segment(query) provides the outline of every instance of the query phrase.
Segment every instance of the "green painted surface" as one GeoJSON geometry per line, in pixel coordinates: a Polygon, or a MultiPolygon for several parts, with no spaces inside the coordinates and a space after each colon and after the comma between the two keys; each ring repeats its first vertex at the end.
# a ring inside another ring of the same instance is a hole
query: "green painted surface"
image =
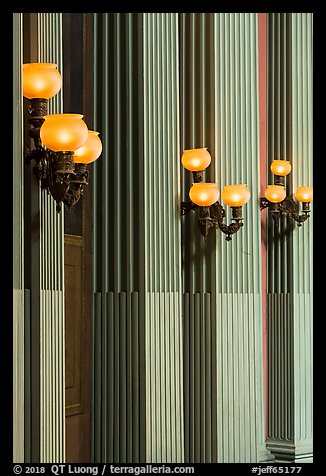
{"type": "MultiPolygon", "coordinates": [[[[65,347],[64,332],[64,273],[63,236],[63,212],[59,215],[52,197],[40,189],[31,170],[25,169],[30,175],[31,205],[27,212],[31,215],[25,217],[31,234],[27,239],[26,246],[30,249],[31,289],[26,291],[29,301],[30,309],[25,309],[25,320],[31,324],[27,329],[25,346],[26,370],[25,378],[26,386],[26,425],[27,429],[25,442],[27,462],[65,462],[65,411],[64,396],[65,382],[64,351],[65,347]]],[[[26,36],[27,48],[30,62],[52,62],[58,64],[58,69],[63,75],[62,48],[61,44],[62,38],[62,13],[33,13],[27,14],[26,23],[30,34],[26,36]]],[[[49,99],[49,113],[62,112],[62,90],[54,98],[49,99]]]]}
{"type": "MultiPolygon", "coordinates": [[[[41,275],[40,312],[40,462],[65,462],[65,405],[64,401],[65,383],[65,350],[64,327],[64,255],[63,251],[64,241],[64,210],[59,215],[56,211],[56,204],[46,191],[41,191],[40,196],[40,271],[41,275]]],[[[37,15],[39,36],[38,41],[38,55],[39,61],[52,62],[58,64],[58,69],[63,75],[62,38],[62,13],[39,13],[37,15]]],[[[63,111],[63,90],[49,101],[49,113],[58,113],[63,111]]]]}
{"type": "Polygon", "coordinates": [[[181,328],[181,261],[179,203],[179,128],[178,99],[178,14],[143,14],[143,20],[144,128],[143,133],[144,155],[143,169],[144,193],[142,197],[142,207],[144,211],[144,226],[141,236],[144,241],[145,338],[146,394],[146,457],[148,461],[161,462],[183,461],[182,341],[181,328]]]}
{"type": "MultiPolygon", "coordinates": [[[[212,156],[212,164],[205,172],[207,181],[216,181],[221,191],[226,184],[246,183],[251,192],[251,199],[244,209],[244,226],[228,244],[221,232],[210,232],[206,240],[200,235],[194,215],[182,219],[183,274],[185,351],[184,383],[185,401],[185,448],[186,462],[257,462],[264,450],[264,439],[262,395],[262,349],[261,260],[259,193],[260,186],[259,171],[258,61],[257,44],[257,14],[182,14],[180,18],[181,124],[181,149],[207,146],[212,156]]],[[[187,200],[192,174],[182,171],[182,199],[187,200]]],[[[226,219],[230,223],[230,209],[226,219]]]]}
{"type": "Polygon", "coordinates": [[[178,82],[178,23],[176,14],[97,14],[94,19],[98,54],[95,60],[96,109],[95,122],[97,130],[102,131],[103,149],[102,158],[94,165],[94,255],[95,259],[94,278],[95,304],[94,327],[95,331],[93,453],[94,461],[122,462],[174,462],[183,460],[182,361],[180,259],[179,178],[179,151],[178,82]]]}
{"type": "MultiPolygon", "coordinates": [[[[297,449],[297,457],[312,456],[312,446],[313,430],[312,426],[313,410],[313,348],[312,344],[313,300],[313,212],[312,217],[301,229],[296,228],[293,238],[293,305],[294,327],[294,436],[297,449]]],[[[292,180],[293,191],[300,185],[313,185],[313,86],[313,15],[309,13],[300,13],[291,15],[292,51],[292,79],[293,83],[292,94],[292,163],[293,167],[292,180]]]]}
{"type": "MultiPolygon", "coordinates": [[[[30,217],[24,216],[23,193],[24,195],[23,176],[28,173],[23,158],[23,124],[21,80],[21,68],[23,61],[23,47],[22,40],[23,14],[14,14],[14,107],[14,197],[14,322],[14,409],[14,459],[18,462],[63,462],[65,457],[64,422],[64,339],[63,260],[63,215],[57,216],[54,204],[45,192],[41,192],[32,175],[31,200],[35,206],[30,217]],[[24,246],[29,248],[33,268],[31,289],[24,290],[24,246]],[[24,220],[33,222],[32,236],[24,244],[24,220]]],[[[47,14],[31,14],[30,27],[30,36],[25,38],[30,48],[30,61],[56,62],[62,71],[61,30],[61,14],[47,14]]],[[[49,112],[60,112],[62,105],[62,92],[50,102],[49,112]]]]}
{"type": "MultiPolygon", "coordinates": [[[[264,450],[262,395],[259,169],[257,14],[94,14],[98,55],[95,59],[95,126],[102,131],[103,149],[102,159],[94,165],[94,246],[95,266],[93,452],[95,461],[135,462],[228,461],[257,461],[264,450]],[[220,184],[243,182],[251,189],[251,199],[244,209],[245,225],[229,244],[220,233],[211,233],[206,241],[200,236],[193,216],[182,220],[182,244],[180,240],[179,201],[187,198],[191,177],[180,169],[181,149],[207,146],[214,159],[205,177],[220,184]]],[[[282,222],[279,229],[269,222],[268,288],[269,340],[269,407],[268,430],[270,448],[291,458],[310,460],[312,450],[312,219],[281,240],[289,224],[282,222]]],[[[293,164],[289,193],[298,185],[312,184],[312,14],[271,14],[269,20],[269,95],[270,112],[268,158],[290,158],[293,164]]],[[[51,198],[40,192],[39,304],[40,332],[39,452],[41,461],[64,462],[63,216],[56,214],[51,198]]],[[[14,236],[14,345],[19,348],[24,338],[20,318],[23,309],[22,172],[16,176],[14,236]]],[[[34,14],[38,49],[34,52],[35,60],[52,61],[62,65],[61,36],[61,14],[34,14]]],[[[15,455],[20,460],[23,450],[23,361],[14,360],[14,384],[19,390],[14,401],[15,415],[14,427],[15,455]]],[[[17,88],[14,98],[14,129],[21,138],[20,93],[17,88]]],[[[19,86],[20,36],[16,34],[14,73],[19,86]]],[[[20,140],[14,142],[18,172],[23,170],[20,140]]],[[[51,113],[62,109],[61,92],[51,103],[51,113]]],[[[22,19],[15,13],[16,33],[22,19]]]]}
{"type": "MultiPolygon", "coordinates": [[[[312,275],[313,270],[312,243],[313,217],[300,228],[295,225],[290,232],[291,222],[282,221],[278,226],[272,224],[270,219],[268,240],[269,248],[268,271],[268,324],[269,344],[268,348],[269,368],[269,384],[268,445],[280,460],[296,461],[304,458],[311,461],[312,453],[312,323],[313,312],[312,275]]],[[[295,13],[293,14],[269,14],[269,125],[269,162],[275,158],[282,158],[292,161],[292,171],[288,180],[288,193],[293,193],[298,185],[312,186],[313,153],[312,52],[313,16],[308,13],[295,13]]]]}
{"type": "MultiPolygon", "coordinates": [[[[186,461],[252,462],[271,458],[265,447],[263,422],[261,249],[259,195],[260,190],[258,92],[257,14],[143,14],[104,14],[95,17],[98,56],[95,61],[96,83],[96,128],[110,133],[103,137],[104,147],[103,160],[95,164],[94,190],[95,322],[94,410],[93,447],[95,461],[178,461],[184,457],[186,461]],[[221,189],[228,183],[246,183],[251,191],[251,200],[244,208],[245,225],[229,244],[219,232],[210,234],[205,241],[199,233],[193,216],[182,219],[182,244],[179,240],[179,200],[186,200],[192,176],[179,168],[182,149],[207,146],[212,155],[212,165],[206,172],[206,180],[217,181],[221,189]],[[130,329],[131,301],[137,295],[137,327],[130,329]],[[178,321],[181,291],[183,295],[183,351],[178,321]],[[112,390],[113,374],[120,384],[112,390]],[[177,146],[180,129],[181,150],[177,146]],[[182,186],[179,192],[179,172],[182,186]]],[[[268,283],[268,313],[276,317],[269,328],[269,429],[277,446],[277,435],[294,435],[302,456],[309,454],[311,423],[310,417],[311,345],[309,338],[311,309],[311,280],[301,277],[310,275],[311,221],[283,241],[273,235],[285,232],[287,224],[282,222],[278,231],[269,222],[268,283]],[[298,343],[309,358],[300,364],[300,374],[294,364],[298,343]],[[303,269],[299,257],[303,252],[308,256],[303,269]],[[298,320],[299,309],[305,309],[305,319],[298,320]],[[287,388],[286,399],[280,399],[282,386],[287,388]]],[[[303,133],[303,114],[311,115],[310,73],[298,74],[311,56],[309,17],[274,15],[269,23],[269,101],[270,112],[268,154],[270,160],[296,152],[296,161],[311,160],[311,129],[303,133]],[[286,90],[293,75],[297,79],[290,98],[286,90]]],[[[305,161],[303,176],[291,175],[296,182],[312,174],[305,161]]]]}

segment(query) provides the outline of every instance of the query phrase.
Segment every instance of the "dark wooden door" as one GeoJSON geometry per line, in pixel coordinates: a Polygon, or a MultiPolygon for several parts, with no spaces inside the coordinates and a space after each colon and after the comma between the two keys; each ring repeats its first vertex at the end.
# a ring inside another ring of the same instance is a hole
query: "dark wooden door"
{"type": "MultiPolygon", "coordinates": [[[[90,176],[82,198],[70,211],[65,210],[65,230],[64,245],[65,267],[65,372],[66,386],[65,390],[66,410],[66,462],[71,463],[83,463],[91,461],[91,370],[92,328],[91,324],[92,306],[92,255],[91,216],[92,212],[91,199],[92,166],[89,166],[90,176]]],[[[92,84],[93,56],[92,39],[92,14],[74,13],[63,13],[63,53],[64,69],[63,73],[64,103],[64,113],[82,113],[89,129],[93,129],[92,118],[93,91],[92,84]]]]}
{"type": "Polygon", "coordinates": [[[85,270],[83,261],[85,248],[83,236],[65,234],[64,244],[65,264],[65,380],[66,384],[65,391],[66,423],[66,462],[90,462],[90,390],[91,376],[90,367],[91,335],[90,314],[85,306],[87,299],[85,292],[85,270]]]}

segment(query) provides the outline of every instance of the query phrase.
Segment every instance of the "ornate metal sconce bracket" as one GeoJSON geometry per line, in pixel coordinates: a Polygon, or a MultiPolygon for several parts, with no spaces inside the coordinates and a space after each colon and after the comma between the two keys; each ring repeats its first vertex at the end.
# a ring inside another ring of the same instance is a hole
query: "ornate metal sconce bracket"
{"type": "Polygon", "coordinates": [[[277,222],[281,216],[289,218],[297,223],[300,228],[304,222],[310,218],[310,203],[313,199],[313,187],[301,186],[297,187],[295,193],[290,196],[286,196],[286,187],[285,189],[286,178],[292,169],[290,161],[281,159],[274,159],[270,165],[270,169],[274,178],[274,184],[267,185],[265,192],[265,197],[260,198],[260,211],[268,207],[272,215],[273,220],[277,222]],[[300,213],[300,203],[302,203],[302,213],[300,213]]]}
{"type": "Polygon", "coordinates": [[[36,164],[33,166],[33,172],[40,184],[42,189],[48,191],[57,203],[56,209],[58,213],[61,211],[61,201],[69,208],[76,204],[82,195],[83,191],[83,186],[87,184],[87,179],[88,173],[86,164],[74,164],[73,151],[55,152],[42,146],[40,135],[40,129],[44,121],[44,117],[47,113],[48,100],[36,98],[31,100],[28,109],[29,119],[28,121],[30,125],[29,136],[34,142],[34,149],[25,148],[25,160],[34,160],[36,164]]]}
{"type": "Polygon", "coordinates": [[[226,205],[230,206],[232,211],[232,223],[228,225],[223,222],[226,216],[226,211],[218,201],[220,192],[216,182],[204,182],[204,172],[211,162],[211,157],[206,148],[189,149],[185,149],[181,160],[183,166],[188,170],[192,172],[193,178],[193,182],[189,192],[190,201],[181,203],[181,215],[185,215],[192,210],[196,211],[198,224],[201,233],[205,238],[212,228],[219,228],[226,236],[226,241],[231,241],[232,235],[238,232],[243,225],[242,206],[247,203],[250,197],[250,192],[245,184],[241,184],[225,185],[222,194],[222,199],[226,205]]]}
{"type": "Polygon", "coordinates": [[[292,196],[288,196],[282,201],[278,203],[273,203],[268,200],[264,197],[260,199],[260,209],[262,210],[266,208],[269,208],[275,221],[279,220],[280,216],[283,216],[291,218],[296,221],[298,226],[301,227],[303,222],[309,219],[310,215],[310,208],[308,202],[304,202],[302,206],[302,213],[299,212],[299,205],[292,196]]]}
{"type": "Polygon", "coordinates": [[[209,231],[213,228],[219,228],[226,236],[226,241],[231,241],[233,235],[243,226],[241,214],[242,207],[233,207],[232,213],[234,222],[228,225],[224,224],[224,219],[226,216],[226,211],[218,201],[210,206],[208,207],[201,207],[190,201],[181,203],[181,214],[184,215],[188,213],[192,210],[196,211],[198,215],[198,226],[203,236],[206,237],[209,231]]]}

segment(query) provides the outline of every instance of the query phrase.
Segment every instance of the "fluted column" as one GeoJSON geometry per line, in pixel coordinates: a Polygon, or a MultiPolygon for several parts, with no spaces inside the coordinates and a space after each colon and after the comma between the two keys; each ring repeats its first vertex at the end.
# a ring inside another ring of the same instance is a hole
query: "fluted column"
{"type": "MultiPolygon", "coordinates": [[[[63,209],[59,215],[56,211],[56,204],[50,195],[41,189],[32,172],[33,164],[25,164],[25,174],[29,173],[29,195],[26,199],[28,203],[25,225],[28,229],[26,245],[29,250],[28,256],[29,262],[25,264],[29,283],[26,292],[29,303],[25,306],[26,338],[26,370],[25,375],[26,389],[25,394],[26,406],[25,425],[26,423],[25,442],[26,462],[65,462],[65,408],[64,399],[65,379],[64,298],[63,209]]],[[[29,52],[27,62],[52,62],[58,64],[58,69],[63,75],[62,46],[62,13],[31,13],[26,18],[26,40],[30,43],[25,47],[29,52]]],[[[62,90],[54,98],[49,99],[49,114],[63,112],[62,90]]]]}
{"type": "Polygon", "coordinates": [[[93,453],[95,461],[121,462],[183,462],[182,350],[180,230],[179,205],[179,174],[178,15],[171,13],[117,14],[96,15],[95,28],[99,48],[95,67],[98,104],[95,117],[96,128],[102,131],[103,143],[103,157],[95,164],[94,201],[95,258],[94,387],[93,453]]]}
{"type": "MultiPolygon", "coordinates": [[[[184,288],[184,348],[185,444],[186,462],[255,462],[271,458],[264,445],[262,356],[262,311],[260,223],[259,198],[260,188],[259,167],[258,37],[257,14],[181,14],[181,62],[181,148],[207,147],[212,156],[212,165],[205,171],[206,181],[216,181],[221,191],[226,184],[246,183],[251,192],[251,199],[244,209],[244,226],[228,243],[221,231],[211,231],[206,239],[201,236],[194,216],[187,216],[182,219],[183,284],[184,288]]],[[[191,177],[185,170],[182,174],[183,200],[187,200],[191,177]]],[[[227,221],[231,218],[229,209],[227,221]]]]}
{"type": "MultiPolygon", "coordinates": [[[[280,461],[294,461],[311,462],[313,449],[312,442],[312,281],[313,262],[312,257],[312,242],[313,216],[299,228],[288,220],[283,220],[277,225],[273,225],[270,220],[268,240],[269,257],[268,264],[268,440],[268,446],[280,461]]],[[[313,136],[312,85],[312,13],[294,13],[292,14],[269,14],[269,27],[269,163],[275,158],[291,160],[292,171],[288,179],[288,194],[293,193],[298,185],[312,185],[313,136]]]]}
{"type": "Polygon", "coordinates": [[[146,399],[146,453],[147,461],[160,462],[183,462],[183,415],[182,354],[181,273],[180,225],[179,202],[180,198],[179,167],[179,103],[178,46],[178,14],[143,14],[143,63],[144,93],[143,111],[144,123],[143,134],[144,156],[141,168],[143,176],[141,182],[144,188],[141,204],[144,226],[141,231],[144,242],[144,265],[141,289],[144,285],[145,301],[145,333],[146,399]]]}
{"type": "Polygon", "coordinates": [[[216,238],[215,275],[216,303],[217,387],[221,392],[221,398],[217,398],[218,442],[218,457],[220,461],[237,462],[253,462],[269,458],[268,454],[262,455],[264,444],[263,413],[262,340],[261,239],[259,201],[260,190],[259,129],[258,56],[258,14],[215,14],[215,149],[215,179],[220,183],[221,189],[228,183],[246,183],[251,192],[251,199],[244,208],[244,227],[228,244],[221,235],[216,238]]]}

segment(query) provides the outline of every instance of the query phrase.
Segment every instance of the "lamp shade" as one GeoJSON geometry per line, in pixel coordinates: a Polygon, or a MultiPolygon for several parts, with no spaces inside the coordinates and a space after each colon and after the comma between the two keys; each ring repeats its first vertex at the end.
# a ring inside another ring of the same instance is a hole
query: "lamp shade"
{"type": "Polygon", "coordinates": [[[282,160],[273,160],[270,167],[271,172],[275,175],[281,176],[285,176],[289,174],[291,171],[292,167],[290,161],[282,160]]]}
{"type": "Polygon", "coordinates": [[[210,183],[200,182],[198,183],[193,183],[191,189],[190,187],[189,196],[192,202],[199,206],[209,206],[218,201],[219,195],[219,189],[216,183],[210,183]]]}
{"type": "Polygon", "coordinates": [[[286,194],[285,187],[280,185],[268,185],[265,191],[265,196],[270,202],[274,203],[278,203],[284,200],[286,196],[286,194]]]}
{"type": "Polygon", "coordinates": [[[73,158],[74,162],[88,164],[96,160],[100,155],[102,151],[102,143],[99,137],[99,132],[93,131],[88,130],[88,138],[85,144],[74,152],[73,158]]]}
{"type": "Polygon", "coordinates": [[[198,148],[194,149],[184,150],[182,157],[182,164],[187,170],[192,171],[201,171],[206,169],[210,165],[211,161],[211,156],[207,149],[208,148],[198,148]]]}
{"type": "Polygon", "coordinates": [[[295,194],[296,199],[301,202],[308,202],[308,203],[313,201],[313,187],[297,187],[295,194]]]}
{"type": "Polygon", "coordinates": [[[62,78],[57,69],[57,65],[53,63],[27,63],[23,65],[23,96],[29,99],[40,98],[48,99],[56,95],[61,88],[62,84],[62,78]]]}
{"type": "Polygon", "coordinates": [[[40,135],[42,143],[48,148],[56,152],[61,151],[74,151],[78,149],[86,143],[88,136],[88,129],[85,123],[82,119],[84,115],[78,114],[53,114],[53,115],[44,115],[45,120],[40,129],[40,135]]]}
{"type": "Polygon", "coordinates": [[[233,185],[228,185],[224,186],[222,193],[222,199],[227,206],[233,207],[242,206],[249,201],[251,195],[249,190],[246,184],[237,184],[233,185]]]}

